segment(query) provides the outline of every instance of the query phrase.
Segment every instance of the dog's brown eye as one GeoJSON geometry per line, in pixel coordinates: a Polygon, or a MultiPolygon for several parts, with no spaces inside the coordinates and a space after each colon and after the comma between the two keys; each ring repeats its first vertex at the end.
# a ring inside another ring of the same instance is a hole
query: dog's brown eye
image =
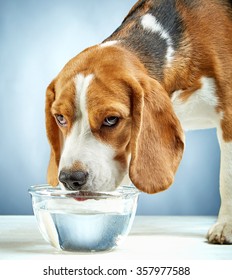
{"type": "Polygon", "coordinates": [[[105,118],[103,124],[103,126],[106,126],[111,127],[117,124],[119,120],[119,118],[114,116],[110,116],[110,117],[105,118]]]}
{"type": "Polygon", "coordinates": [[[56,114],[55,117],[57,121],[57,122],[60,126],[64,126],[63,127],[67,125],[67,122],[63,115],[60,114],[56,114]]]}

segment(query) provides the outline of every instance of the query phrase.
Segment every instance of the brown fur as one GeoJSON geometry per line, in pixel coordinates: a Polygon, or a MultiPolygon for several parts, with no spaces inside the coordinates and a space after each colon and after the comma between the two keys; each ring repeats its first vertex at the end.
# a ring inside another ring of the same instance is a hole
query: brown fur
{"type": "Polygon", "coordinates": [[[51,107],[52,105],[55,100],[54,85],[52,82],[47,89],[46,96],[46,106],[45,110],[46,118],[46,125],[47,135],[51,148],[50,159],[48,167],[47,177],[48,183],[52,185],[52,186],[56,186],[58,183],[58,167],[61,154],[60,153],[60,138],[59,136],[60,132],[55,120],[51,112],[51,107]]]}
{"type": "Polygon", "coordinates": [[[174,113],[168,96],[164,89],[153,79],[149,79],[145,76],[143,87],[137,85],[135,89],[135,82],[132,86],[134,91],[133,97],[135,106],[133,116],[133,121],[131,143],[131,149],[132,155],[130,167],[130,177],[135,186],[148,193],[153,193],[165,190],[171,185],[174,179],[174,175],[181,159],[184,147],[184,142],[182,130],[179,122],[174,113]]]}

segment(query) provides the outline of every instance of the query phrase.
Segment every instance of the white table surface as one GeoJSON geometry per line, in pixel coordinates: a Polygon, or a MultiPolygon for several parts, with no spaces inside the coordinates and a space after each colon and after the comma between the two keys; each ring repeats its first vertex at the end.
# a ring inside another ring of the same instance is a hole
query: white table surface
{"type": "Polygon", "coordinates": [[[110,252],[92,253],[78,253],[59,251],[46,242],[42,237],[38,229],[34,216],[0,216],[0,260],[35,259],[47,259],[88,260],[92,259],[107,260],[156,260],[181,260],[210,260],[214,259],[227,260],[232,260],[232,245],[216,245],[208,244],[205,237],[209,228],[215,221],[217,217],[187,216],[136,216],[130,233],[125,242],[118,248],[110,252]]]}

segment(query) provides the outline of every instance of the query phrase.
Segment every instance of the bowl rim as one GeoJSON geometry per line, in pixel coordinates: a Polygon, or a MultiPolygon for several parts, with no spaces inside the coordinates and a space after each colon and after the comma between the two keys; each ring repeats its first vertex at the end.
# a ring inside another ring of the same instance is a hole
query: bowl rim
{"type": "Polygon", "coordinates": [[[65,199],[70,198],[90,199],[98,198],[96,199],[117,198],[129,198],[135,196],[139,196],[137,195],[141,192],[133,185],[123,185],[117,188],[116,190],[112,191],[95,191],[83,190],[73,191],[61,189],[59,186],[55,187],[50,186],[52,185],[46,184],[40,184],[36,185],[33,185],[29,187],[28,192],[32,195],[30,196],[44,197],[61,198],[65,199]]]}

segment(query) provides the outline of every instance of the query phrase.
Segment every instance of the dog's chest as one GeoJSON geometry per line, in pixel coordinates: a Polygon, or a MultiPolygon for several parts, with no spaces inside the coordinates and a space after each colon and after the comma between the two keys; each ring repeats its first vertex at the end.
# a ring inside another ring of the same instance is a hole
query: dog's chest
{"type": "Polygon", "coordinates": [[[201,80],[202,87],[194,92],[186,99],[182,98],[184,91],[180,90],[173,92],[171,99],[172,101],[174,110],[184,130],[202,129],[216,127],[220,120],[220,115],[216,110],[219,102],[218,97],[216,94],[216,85],[214,79],[210,78],[202,77],[201,80]]]}

